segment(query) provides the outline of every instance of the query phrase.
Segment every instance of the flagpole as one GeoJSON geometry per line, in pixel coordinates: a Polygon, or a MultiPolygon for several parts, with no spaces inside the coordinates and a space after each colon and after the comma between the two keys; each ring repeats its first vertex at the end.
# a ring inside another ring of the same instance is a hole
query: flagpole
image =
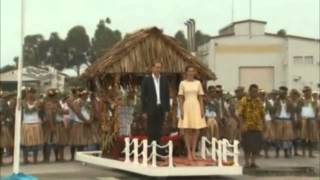
{"type": "Polygon", "coordinates": [[[20,161],[20,150],[21,132],[22,104],[21,97],[22,99],[22,79],[23,59],[24,39],[24,15],[25,7],[24,0],[21,0],[21,27],[20,31],[21,41],[21,46],[20,57],[18,60],[17,81],[17,101],[15,115],[15,125],[14,146],[14,150],[13,167],[13,171],[14,175],[19,173],[20,161]]]}
{"type": "Polygon", "coordinates": [[[252,36],[252,23],[251,25],[252,17],[252,0],[249,0],[249,38],[253,37],[252,36]]]}
{"type": "Polygon", "coordinates": [[[234,0],[232,0],[231,11],[231,23],[235,22],[234,21],[234,0]]]}

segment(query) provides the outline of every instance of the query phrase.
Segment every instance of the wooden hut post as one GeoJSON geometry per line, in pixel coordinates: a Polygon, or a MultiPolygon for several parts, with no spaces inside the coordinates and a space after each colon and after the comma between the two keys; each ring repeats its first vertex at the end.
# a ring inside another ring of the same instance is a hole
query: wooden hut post
{"type": "Polygon", "coordinates": [[[177,96],[178,98],[177,91],[177,75],[173,75],[172,78],[172,80],[170,86],[172,93],[172,108],[171,117],[172,115],[171,120],[172,120],[171,122],[171,126],[174,130],[177,126],[178,121],[177,116],[178,101],[177,96]]]}

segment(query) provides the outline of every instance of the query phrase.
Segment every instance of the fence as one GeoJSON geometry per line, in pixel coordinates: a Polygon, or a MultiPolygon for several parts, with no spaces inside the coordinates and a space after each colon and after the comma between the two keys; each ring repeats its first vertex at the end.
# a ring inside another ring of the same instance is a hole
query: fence
{"type": "MultiPolygon", "coordinates": [[[[167,158],[169,163],[168,162],[168,167],[173,167],[173,144],[171,140],[165,145],[158,145],[154,140],[149,146],[147,140],[142,140],[139,144],[139,140],[136,138],[130,140],[130,138],[125,138],[125,147],[123,153],[125,153],[125,163],[129,163],[140,164],[147,166],[151,162],[152,167],[157,167],[157,157],[163,158],[167,158]],[[157,149],[168,149],[168,155],[162,155],[157,152],[157,149]],[[151,149],[151,152],[148,157],[148,149],[151,149]],[[143,158],[140,163],[139,158],[143,158]]],[[[210,142],[206,137],[202,137],[201,142],[201,158],[206,160],[209,155],[212,160],[216,162],[219,167],[224,166],[224,163],[228,162],[228,157],[232,157],[233,161],[232,166],[239,166],[239,140],[234,140],[232,144],[226,139],[218,140],[216,138],[212,138],[210,142]]]]}
{"type": "Polygon", "coordinates": [[[206,137],[202,137],[201,142],[201,155],[202,159],[207,159],[208,154],[211,158],[211,159],[218,163],[218,166],[223,166],[223,163],[228,161],[229,156],[233,157],[233,166],[239,166],[239,142],[238,140],[234,140],[232,145],[227,139],[217,140],[216,138],[212,138],[210,142],[206,137]],[[230,150],[231,147],[231,152],[230,150]]]}
{"type": "Polygon", "coordinates": [[[147,166],[151,160],[151,164],[153,167],[157,167],[157,157],[163,158],[167,158],[169,163],[168,164],[169,167],[173,167],[173,145],[172,141],[170,141],[165,145],[158,145],[154,140],[149,146],[147,140],[142,140],[140,144],[137,138],[130,140],[130,138],[125,138],[125,146],[124,150],[125,156],[125,163],[128,163],[133,162],[131,163],[137,164],[141,164],[145,166],[147,166]],[[162,155],[157,152],[157,148],[161,149],[165,149],[168,148],[168,154],[166,155],[162,155]],[[151,152],[149,156],[148,155],[148,148],[151,148],[151,152]],[[139,160],[140,157],[142,157],[142,162],[140,163],[139,160]],[[133,160],[131,161],[131,156],[133,156],[133,160]],[[142,149],[141,152],[139,152],[139,149],[142,149]]]}

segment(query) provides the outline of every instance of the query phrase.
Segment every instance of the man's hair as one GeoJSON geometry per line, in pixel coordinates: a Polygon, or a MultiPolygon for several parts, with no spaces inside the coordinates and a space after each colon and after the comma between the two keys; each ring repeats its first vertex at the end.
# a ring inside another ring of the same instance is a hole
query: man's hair
{"type": "Polygon", "coordinates": [[[251,90],[255,88],[256,89],[258,89],[258,85],[256,84],[252,84],[249,86],[249,90],[251,90]]]}
{"type": "Polygon", "coordinates": [[[221,85],[216,85],[216,89],[217,88],[223,89],[223,86],[221,85]]]}
{"type": "Polygon", "coordinates": [[[288,89],[286,86],[280,86],[279,89],[280,90],[286,91],[287,93],[288,89]]]}
{"type": "Polygon", "coordinates": [[[209,91],[216,89],[216,87],[212,85],[211,84],[208,88],[208,92],[209,91]]]}
{"type": "Polygon", "coordinates": [[[311,86],[305,86],[302,91],[305,92],[312,91],[310,87],[311,86]]]}
{"type": "Polygon", "coordinates": [[[152,67],[153,67],[157,64],[163,65],[162,64],[160,61],[155,61],[152,63],[152,67]]]}

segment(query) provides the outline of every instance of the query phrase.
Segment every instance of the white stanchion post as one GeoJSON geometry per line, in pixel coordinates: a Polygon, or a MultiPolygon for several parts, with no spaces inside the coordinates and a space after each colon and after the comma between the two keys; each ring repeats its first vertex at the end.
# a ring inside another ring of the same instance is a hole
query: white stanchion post
{"type": "Polygon", "coordinates": [[[169,155],[168,159],[169,157],[169,167],[173,167],[173,143],[170,139],[169,144],[169,152],[168,157],[169,155]]]}
{"type": "Polygon", "coordinates": [[[206,159],[206,137],[202,137],[201,140],[201,157],[202,159],[206,159]]]}
{"type": "Polygon", "coordinates": [[[153,167],[157,167],[156,162],[157,152],[156,147],[157,149],[157,145],[156,141],[152,141],[152,165],[153,167]]]}
{"type": "Polygon", "coordinates": [[[125,154],[125,161],[123,162],[128,163],[130,162],[130,140],[127,136],[125,139],[125,150],[124,148],[125,154]]]}
{"type": "Polygon", "coordinates": [[[216,138],[212,138],[211,141],[211,147],[212,145],[211,150],[211,157],[215,162],[217,160],[216,156],[217,158],[217,151],[216,147],[217,139],[216,138]]]}
{"type": "Polygon", "coordinates": [[[143,160],[142,164],[145,166],[147,166],[148,158],[148,142],[146,139],[142,141],[143,145],[143,151],[142,152],[143,160]]]}
{"type": "Polygon", "coordinates": [[[137,138],[134,138],[133,141],[134,149],[133,150],[134,158],[133,163],[135,164],[139,164],[138,160],[139,154],[138,150],[139,146],[139,144],[137,143],[139,143],[137,138]]]}
{"type": "Polygon", "coordinates": [[[220,140],[218,140],[218,149],[217,150],[218,154],[217,152],[218,158],[218,165],[220,168],[223,164],[222,163],[222,141],[220,140]]]}
{"type": "Polygon", "coordinates": [[[238,157],[239,153],[239,141],[238,140],[234,140],[234,152],[233,157],[234,155],[233,160],[234,162],[233,166],[239,166],[239,155],[238,157]]]}
{"type": "Polygon", "coordinates": [[[228,140],[227,139],[223,139],[222,142],[222,154],[223,156],[222,157],[224,162],[227,162],[227,157],[228,151],[227,146],[228,148],[228,140]]]}

